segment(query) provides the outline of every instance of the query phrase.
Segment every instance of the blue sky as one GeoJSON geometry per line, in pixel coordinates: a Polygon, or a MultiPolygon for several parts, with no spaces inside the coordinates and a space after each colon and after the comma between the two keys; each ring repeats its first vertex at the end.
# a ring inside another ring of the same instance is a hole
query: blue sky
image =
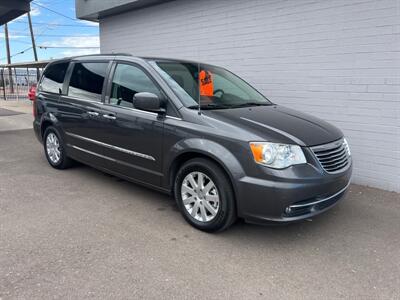
{"type": "MultiPolygon", "coordinates": [[[[47,46],[50,48],[44,49],[37,47],[38,57],[39,60],[84,54],[97,53],[99,48],[82,48],[85,47],[99,47],[99,40],[98,36],[99,32],[97,23],[80,20],[76,20],[74,0],[34,0],[31,4],[31,14],[36,40],[37,46],[47,46]],[[48,9],[58,12],[67,17],[56,14],[48,9]]],[[[29,31],[26,14],[13,21],[8,24],[10,40],[10,50],[12,57],[12,62],[30,61],[34,60],[32,48],[27,50],[21,54],[17,54],[32,46],[29,31]]],[[[0,64],[6,63],[6,51],[4,35],[4,26],[0,27],[0,64]]]]}

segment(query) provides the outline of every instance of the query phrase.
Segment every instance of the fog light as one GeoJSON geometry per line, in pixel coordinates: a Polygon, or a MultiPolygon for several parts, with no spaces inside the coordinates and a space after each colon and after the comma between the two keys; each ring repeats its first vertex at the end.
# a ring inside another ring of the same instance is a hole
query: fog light
{"type": "Polygon", "coordinates": [[[292,210],[290,207],[287,207],[285,210],[285,212],[286,214],[290,214],[292,210]]]}

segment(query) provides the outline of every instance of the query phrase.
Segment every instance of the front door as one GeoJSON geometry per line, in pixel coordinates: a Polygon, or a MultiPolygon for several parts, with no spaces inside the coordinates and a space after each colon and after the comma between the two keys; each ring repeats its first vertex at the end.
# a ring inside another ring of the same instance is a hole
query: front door
{"type": "Polygon", "coordinates": [[[115,161],[110,161],[109,169],[138,181],[156,186],[160,186],[162,177],[162,161],[163,157],[162,153],[163,143],[163,118],[156,113],[135,109],[133,106],[133,96],[139,92],[150,92],[162,97],[162,93],[148,74],[138,65],[127,63],[117,63],[115,66],[109,88],[109,93],[106,98],[103,117],[107,120],[107,126],[105,126],[103,141],[107,144],[104,148],[105,156],[109,157],[115,161]]]}

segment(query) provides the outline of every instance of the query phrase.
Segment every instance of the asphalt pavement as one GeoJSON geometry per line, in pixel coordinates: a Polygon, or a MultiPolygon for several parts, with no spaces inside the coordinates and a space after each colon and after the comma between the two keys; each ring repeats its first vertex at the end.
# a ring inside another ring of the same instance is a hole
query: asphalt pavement
{"type": "Polygon", "coordinates": [[[239,222],[223,233],[209,234],[198,231],[185,223],[171,197],[116,178],[82,165],[61,171],[51,168],[45,159],[42,147],[35,138],[32,129],[0,132],[0,299],[194,299],[400,299],[400,198],[398,194],[352,184],[345,199],[333,209],[314,219],[286,226],[258,226],[239,222]]]}

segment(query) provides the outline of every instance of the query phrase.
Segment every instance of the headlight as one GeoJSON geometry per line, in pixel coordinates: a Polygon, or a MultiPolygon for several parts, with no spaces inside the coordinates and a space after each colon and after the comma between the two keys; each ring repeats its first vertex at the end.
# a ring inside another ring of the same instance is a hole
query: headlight
{"type": "Polygon", "coordinates": [[[306,163],[306,159],[302,150],[300,146],[296,145],[282,144],[266,142],[250,142],[250,146],[255,162],[270,167],[270,168],[281,169],[291,166],[291,165],[302,164],[306,163]]]}
{"type": "Polygon", "coordinates": [[[349,145],[345,137],[343,140],[343,144],[346,150],[348,155],[351,156],[351,153],[349,145]]]}

